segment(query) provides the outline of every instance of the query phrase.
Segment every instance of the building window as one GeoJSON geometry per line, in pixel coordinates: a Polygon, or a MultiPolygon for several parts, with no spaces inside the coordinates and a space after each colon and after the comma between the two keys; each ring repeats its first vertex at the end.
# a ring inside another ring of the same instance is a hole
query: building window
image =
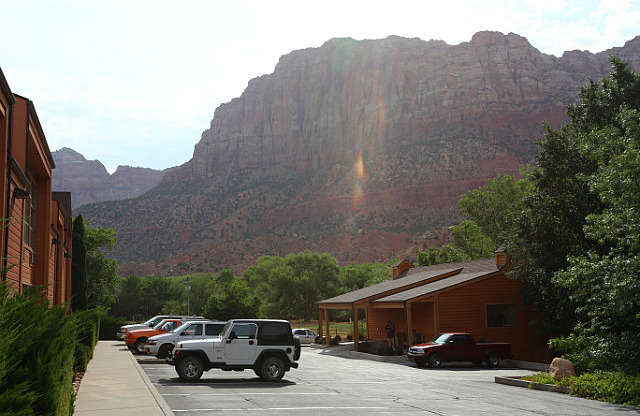
{"type": "Polygon", "coordinates": [[[24,223],[24,244],[32,248],[34,244],[35,232],[36,206],[36,191],[35,184],[32,182],[30,190],[30,197],[26,200],[28,205],[25,210],[24,215],[25,220],[24,223]]]}
{"type": "Polygon", "coordinates": [[[488,327],[512,327],[516,325],[516,311],[515,304],[495,304],[491,305],[486,305],[487,323],[488,327]]]}

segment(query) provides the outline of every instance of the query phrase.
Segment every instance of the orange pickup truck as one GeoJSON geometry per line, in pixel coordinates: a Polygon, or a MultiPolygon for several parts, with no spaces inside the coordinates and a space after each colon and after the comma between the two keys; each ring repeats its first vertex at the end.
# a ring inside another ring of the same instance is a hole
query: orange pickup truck
{"type": "Polygon", "coordinates": [[[135,330],[128,332],[124,340],[128,348],[134,352],[140,353],[144,353],[145,344],[148,338],[157,335],[172,331],[185,322],[187,320],[175,319],[165,319],[155,326],[156,327],[151,328],[135,330]]]}

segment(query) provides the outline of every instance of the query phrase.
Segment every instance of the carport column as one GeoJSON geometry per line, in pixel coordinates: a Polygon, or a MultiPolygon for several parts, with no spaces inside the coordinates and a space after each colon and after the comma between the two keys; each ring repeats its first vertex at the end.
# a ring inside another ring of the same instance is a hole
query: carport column
{"type": "Polygon", "coordinates": [[[440,333],[439,311],[438,299],[438,295],[434,295],[433,308],[434,326],[434,330],[433,339],[435,339],[440,333]]]}
{"type": "Polygon", "coordinates": [[[355,350],[358,351],[358,341],[359,337],[358,328],[358,316],[357,309],[355,306],[355,302],[352,307],[352,314],[353,328],[354,340],[355,350]]]}
{"type": "Polygon", "coordinates": [[[318,307],[318,334],[320,338],[323,336],[322,319],[322,309],[319,304],[318,307]]]}
{"type": "Polygon", "coordinates": [[[405,309],[407,328],[407,337],[408,349],[413,343],[413,329],[412,320],[411,303],[406,302],[408,303],[405,303],[405,309]]]}
{"type": "Polygon", "coordinates": [[[328,309],[326,309],[324,310],[324,314],[326,333],[326,345],[329,346],[330,346],[330,337],[329,326],[328,309]]]}

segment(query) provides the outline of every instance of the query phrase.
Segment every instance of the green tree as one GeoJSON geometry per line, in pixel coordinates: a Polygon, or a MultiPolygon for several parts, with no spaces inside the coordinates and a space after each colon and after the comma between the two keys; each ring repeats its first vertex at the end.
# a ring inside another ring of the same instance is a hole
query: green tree
{"type": "Polygon", "coordinates": [[[120,277],[116,294],[116,302],[112,307],[110,313],[111,315],[125,317],[130,320],[134,321],[143,319],[142,306],[143,301],[141,289],[142,287],[142,283],[141,278],[135,275],[123,278],[120,277]]]}
{"type": "Polygon", "coordinates": [[[469,220],[463,220],[460,225],[457,225],[450,228],[450,231],[453,238],[452,246],[458,249],[464,253],[472,260],[488,258],[493,256],[495,251],[498,247],[498,243],[488,236],[475,221],[469,220]]]}
{"type": "MultiPolygon", "coordinates": [[[[485,186],[468,192],[461,197],[458,203],[461,213],[472,222],[464,222],[452,230],[454,238],[454,245],[462,250],[473,258],[477,258],[474,254],[490,256],[498,248],[514,233],[515,225],[524,205],[524,197],[531,188],[531,183],[525,179],[517,179],[507,174],[493,179],[485,186]]],[[[521,174],[526,176],[526,172],[523,168],[521,174]]]]}
{"type": "Polygon", "coordinates": [[[260,318],[260,299],[252,290],[244,279],[240,278],[236,278],[225,286],[223,292],[219,294],[214,294],[210,296],[205,307],[205,316],[210,319],[223,320],[227,320],[235,318],[260,318]]]}
{"type": "Polygon", "coordinates": [[[86,261],[86,237],[85,224],[81,214],[74,219],[72,226],[72,295],[71,304],[72,310],[86,310],[88,307],[88,287],[86,261]]]}
{"type": "Polygon", "coordinates": [[[529,178],[533,187],[524,200],[523,214],[517,223],[518,228],[508,246],[508,253],[512,261],[512,276],[529,282],[526,298],[533,307],[544,315],[541,327],[548,333],[559,336],[566,335],[579,323],[587,319],[582,302],[574,294],[570,285],[558,284],[554,276],[570,267],[570,259],[583,256],[586,252],[597,258],[607,253],[612,242],[601,239],[594,239],[585,231],[589,218],[606,210],[610,202],[603,198],[593,184],[594,179],[608,162],[609,157],[622,149],[609,147],[611,136],[602,134],[603,130],[619,135],[621,128],[620,111],[625,108],[637,109],[639,92],[637,79],[622,61],[612,57],[612,72],[601,82],[592,81],[580,91],[578,104],[568,106],[569,121],[558,130],[547,129],[538,160],[538,166],[532,169],[529,178]]]}
{"type": "Polygon", "coordinates": [[[303,319],[308,320],[317,315],[316,302],[325,298],[333,296],[340,291],[340,280],[338,263],[334,257],[324,253],[312,253],[307,250],[301,253],[291,253],[283,258],[272,256],[265,256],[258,259],[257,265],[249,268],[244,276],[262,299],[262,313],[267,317],[290,319],[303,319]]]}
{"type": "Polygon", "coordinates": [[[341,292],[345,293],[351,291],[376,284],[389,279],[392,273],[392,265],[389,263],[367,263],[359,265],[351,264],[340,268],[340,272],[341,292]]]}
{"type": "Polygon", "coordinates": [[[416,265],[419,266],[425,266],[471,260],[471,257],[460,249],[450,244],[441,247],[439,250],[434,247],[430,247],[425,251],[418,250],[416,265]]]}
{"type": "Polygon", "coordinates": [[[554,282],[571,294],[571,299],[576,308],[576,322],[570,334],[555,341],[553,345],[568,352],[570,357],[584,368],[599,369],[610,369],[612,365],[633,373],[638,373],[640,366],[640,352],[637,347],[640,340],[640,78],[622,61],[612,57],[612,70],[609,76],[598,82],[592,82],[581,91],[581,102],[570,109],[571,121],[579,134],[576,138],[581,153],[593,159],[592,169],[582,172],[581,177],[593,198],[597,198],[596,208],[585,216],[583,230],[589,244],[582,252],[568,254],[568,267],[556,273],[554,282]]]}
{"type": "Polygon", "coordinates": [[[185,283],[184,278],[179,278],[166,276],[150,275],[142,279],[142,286],[140,290],[142,294],[142,307],[145,318],[161,313],[164,305],[169,301],[181,299],[185,296],[185,283]]]}
{"type": "Polygon", "coordinates": [[[93,228],[87,228],[85,237],[86,257],[86,264],[88,303],[90,308],[109,308],[115,301],[115,295],[118,282],[117,267],[117,260],[105,257],[104,252],[110,253],[115,245],[116,239],[116,234],[113,229],[93,228]]]}

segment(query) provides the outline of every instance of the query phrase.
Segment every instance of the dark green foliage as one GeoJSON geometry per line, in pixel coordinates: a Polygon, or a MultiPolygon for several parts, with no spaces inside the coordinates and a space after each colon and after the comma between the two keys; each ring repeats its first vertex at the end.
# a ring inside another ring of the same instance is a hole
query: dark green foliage
{"type": "Polygon", "coordinates": [[[75,362],[74,367],[76,371],[85,371],[87,364],[93,356],[93,349],[98,340],[101,322],[102,317],[106,314],[96,309],[89,310],[75,313],[70,317],[76,324],[78,331],[75,355],[75,362]]]}
{"type": "Polygon", "coordinates": [[[85,225],[81,215],[79,215],[73,220],[72,231],[72,298],[71,302],[72,310],[84,310],[88,308],[88,286],[86,268],[86,236],[85,225]]]}
{"type": "Polygon", "coordinates": [[[551,345],[574,361],[578,369],[583,371],[617,368],[632,373],[638,373],[640,366],[640,280],[640,167],[640,78],[617,58],[611,58],[611,74],[601,81],[593,81],[581,90],[579,103],[568,107],[570,121],[558,131],[548,129],[539,158],[539,165],[529,176],[534,188],[527,195],[518,231],[509,246],[514,276],[530,282],[527,297],[544,315],[547,332],[559,336],[551,345]]]}
{"type": "Polygon", "coordinates": [[[351,291],[376,284],[389,279],[392,274],[392,264],[395,260],[388,263],[368,263],[357,265],[354,264],[345,266],[340,268],[340,279],[342,288],[341,291],[345,293],[351,291]]]}
{"type": "Polygon", "coordinates": [[[98,312],[92,311],[81,312],[76,315],[68,315],[68,305],[55,305],[50,307],[47,301],[41,298],[37,288],[25,294],[9,296],[9,291],[3,281],[0,285],[0,413],[44,415],[45,414],[73,414],[72,406],[73,380],[75,372],[84,369],[97,339],[98,312]]]}
{"type": "Polygon", "coordinates": [[[123,318],[119,318],[108,315],[102,315],[100,322],[99,334],[98,336],[99,340],[116,340],[116,333],[121,326],[131,323],[123,318]]]}
{"type": "Polygon", "coordinates": [[[116,239],[116,234],[113,229],[93,228],[90,227],[86,229],[85,239],[88,304],[88,308],[109,308],[115,301],[115,293],[118,282],[117,269],[117,261],[112,258],[105,257],[105,253],[110,253],[115,245],[116,239]]]}
{"type": "Polygon", "coordinates": [[[459,249],[450,244],[448,244],[440,248],[439,250],[433,247],[429,247],[426,251],[419,250],[417,254],[416,266],[425,266],[471,260],[470,256],[459,249]]]}
{"type": "Polygon", "coordinates": [[[307,321],[317,316],[316,302],[341,293],[340,289],[339,268],[334,257],[324,253],[312,253],[307,250],[301,253],[289,254],[283,258],[272,256],[264,256],[258,259],[257,265],[249,267],[245,275],[251,286],[259,293],[262,300],[262,312],[265,316],[289,319],[303,319],[307,321]]]}
{"type": "Polygon", "coordinates": [[[597,373],[584,374],[576,378],[575,382],[571,385],[571,395],[592,399],[627,405],[640,405],[640,377],[636,376],[632,376],[621,372],[595,372],[597,373]]]}
{"type": "Polygon", "coordinates": [[[599,372],[585,374],[575,377],[564,377],[560,380],[556,380],[547,373],[540,373],[530,376],[523,377],[523,379],[534,383],[556,385],[570,388],[570,394],[574,396],[620,404],[629,405],[640,405],[640,377],[627,374],[620,372],[599,372]]]}
{"type": "Polygon", "coordinates": [[[205,316],[210,319],[221,320],[227,320],[235,318],[260,318],[260,300],[243,279],[239,278],[234,278],[234,280],[225,285],[221,294],[213,294],[209,299],[205,307],[205,316]]]}

